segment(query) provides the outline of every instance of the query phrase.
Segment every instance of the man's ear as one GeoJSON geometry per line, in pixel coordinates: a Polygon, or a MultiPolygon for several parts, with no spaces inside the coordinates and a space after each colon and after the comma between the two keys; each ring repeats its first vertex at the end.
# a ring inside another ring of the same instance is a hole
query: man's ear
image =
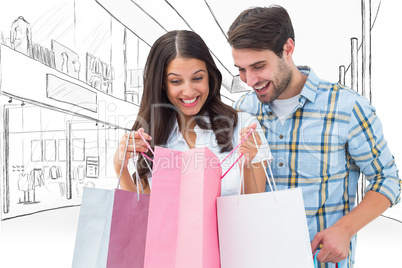
{"type": "Polygon", "coordinates": [[[290,38],[289,37],[287,41],[284,45],[283,50],[283,56],[287,59],[292,57],[294,50],[295,46],[294,41],[290,38]]]}

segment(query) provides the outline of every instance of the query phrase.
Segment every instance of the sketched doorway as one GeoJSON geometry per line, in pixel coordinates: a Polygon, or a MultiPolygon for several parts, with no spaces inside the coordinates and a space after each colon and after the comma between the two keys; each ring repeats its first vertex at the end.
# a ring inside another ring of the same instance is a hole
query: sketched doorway
{"type": "Polygon", "coordinates": [[[67,161],[60,152],[65,151],[66,137],[66,113],[50,108],[28,103],[22,105],[14,101],[10,104],[4,105],[3,116],[4,133],[2,142],[4,146],[3,157],[2,190],[3,196],[2,219],[11,218],[57,208],[76,205],[80,205],[80,200],[71,198],[68,191],[71,180],[67,171],[67,161]]]}
{"type": "Polygon", "coordinates": [[[67,166],[68,177],[71,178],[70,182],[67,188],[67,195],[69,199],[82,198],[83,188],[86,187],[94,187],[99,186],[100,179],[99,168],[100,160],[99,151],[100,136],[97,123],[93,120],[80,118],[66,122],[66,148],[65,155],[67,166]]]}

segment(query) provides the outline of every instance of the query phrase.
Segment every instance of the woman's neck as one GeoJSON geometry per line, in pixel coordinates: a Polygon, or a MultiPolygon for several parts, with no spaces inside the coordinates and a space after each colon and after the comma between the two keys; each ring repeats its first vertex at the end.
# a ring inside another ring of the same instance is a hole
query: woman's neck
{"type": "Polygon", "coordinates": [[[194,116],[190,116],[184,115],[183,114],[177,116],[178,123],[179,127],[179,130],[182,134],[188,145],[189,149],[195,148],[196,140],[196,134],[194,131],[194,129],[197,124],[195,120],[194,116]]]}

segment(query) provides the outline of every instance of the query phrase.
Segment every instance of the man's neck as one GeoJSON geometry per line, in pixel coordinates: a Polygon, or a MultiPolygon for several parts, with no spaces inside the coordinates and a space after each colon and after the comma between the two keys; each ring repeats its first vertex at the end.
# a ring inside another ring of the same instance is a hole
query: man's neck
{"type": "Polygon", "coordinates": [[[307,78],[308,77],[304,74],[294,65],[292,69],[292,79],[286,91],[281,94],[278,98],[279,99],[287,99],[291,98],[300,94],[306,82],[307,78]]]}

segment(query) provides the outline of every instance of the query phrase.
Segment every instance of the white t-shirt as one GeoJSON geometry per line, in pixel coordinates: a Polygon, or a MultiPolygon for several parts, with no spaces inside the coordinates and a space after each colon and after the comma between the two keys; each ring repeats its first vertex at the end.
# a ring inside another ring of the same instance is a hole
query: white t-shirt
{"type": "Polygon", "coordinates": [[[286,120],[293,111],[296,106],[297,106],[299,102],[299,98],[300,94],[299,94],[295,96],[287,99],[277,99],[270,103],[271,108],[278,117],[281,122],[282,126],[284,124],[286,120]]]}
{"type": "MultiPolygon", "coordinates": [[[[257,163],[262,161],[266,161],[270,162],[272,160],[272,156],[266,138],[260,125],[256,118],[245,112],[238,112],[238,122],[234,131],[233,141],[233,148],[236,147],[240,140],[240,130],[245,127],[249,126],[253,123],[257,123],[257,127],[255,131],[257,131],[261,139],[262,143],[256,156],[252,162],[257,163]]],[[[207,147],[222,161],[230,152],[219,153],[220,149],[217,143],[215,136],[212,130],[205,130],[198,127],[198,124],[194,130],[197,134],[195,147],[198,148],[207,147]]],[[[221,191],[221,196],[238,194],[240,183],[240,168],[237,163],[225,176],[222,180],[221,191]]],[[[182,134],[180,133],[177,122],[176,123],[165,147],[171,149],[179,151],[183,151],[190,150],[182,134]]],[[[235,162],[238,157],[238,153],[233,153],[222,165],[222,174],[225,174],[229,167],[235,162]]],[[[152,178],[148,178],[148,179],[152,189],[152,178]]],[[[209,117],[205,117],[205,121],[209,122],[209,117]]]]}

